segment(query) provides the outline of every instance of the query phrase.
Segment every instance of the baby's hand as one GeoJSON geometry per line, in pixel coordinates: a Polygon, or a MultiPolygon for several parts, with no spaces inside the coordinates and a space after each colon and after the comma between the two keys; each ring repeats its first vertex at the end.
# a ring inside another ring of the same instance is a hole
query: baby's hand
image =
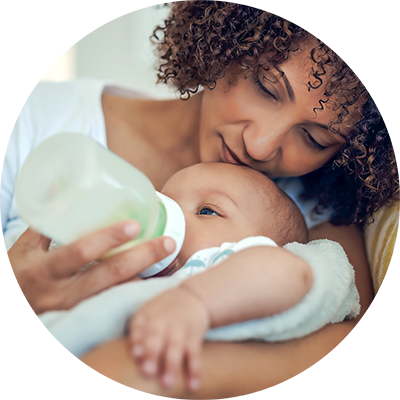
{"type": "Polygon", "coordinates": [[[188,289],[182,287],[178,287],[162,294],[144,304],[133,317],[130,323],[129,345],[131,353],[145,375],[150,376],[159,375],[163,386],[170,389],[176,383],[179,369],[183,366],[187,381],[187,387],[191,390],[196,390],[199,386],[199,380],[201,365],[201,347],[205,333],[209,330],[210,320],[205,303],[188,289]]]}

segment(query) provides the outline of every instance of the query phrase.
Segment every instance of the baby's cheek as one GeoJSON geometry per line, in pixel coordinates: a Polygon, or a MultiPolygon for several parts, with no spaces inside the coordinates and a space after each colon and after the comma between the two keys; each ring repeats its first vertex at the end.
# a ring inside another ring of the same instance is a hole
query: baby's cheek
{"type": "Polygon", "coordinates": [[[179,260],[182,265],[185,264],[188,259],[196,252],[201,249],[198,249],[201,239],[202,234],[199,231],[196,235],[196,230],[191,227],[191,226],[187,224],[186,229],[184,242],[181,250],[179,254],[179,260]]]}
{"type": "Polygon", "coordinates": [[[260,220],[258,213],[256,218],[249,218],[250,215],[244,214],[237,216],[233,219],[224,218],[219,216],[209,216],[185,215],[186,223],[186,228],[185,239],[179,257],[179,261],[180,265],[184,265],[189,258],[198,251],[213,247],[219,247],[225,242],[237,242],[247,237],[260,235],[259,231],[259,227],[269,222],[260,220]]]}
{"type": "Polygon", "coordinates": [[[225,241],[223,237],[216,228],[209,220],[203,221],[191,221],[189,224],[187,220],[185,238],[181,251],[179,255],[179,259],[183,264],[194,254],[198,251],[201,250],[212,247],[218,247],[225,241]]]}

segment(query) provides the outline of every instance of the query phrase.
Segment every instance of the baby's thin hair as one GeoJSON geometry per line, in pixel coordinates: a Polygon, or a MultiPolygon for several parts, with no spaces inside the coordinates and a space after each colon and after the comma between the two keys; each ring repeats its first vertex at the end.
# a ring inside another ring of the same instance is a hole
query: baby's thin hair
{"type": "MultiPolygon", "coordinates": [[[[278,245],[282,246],[290,242],[307,243],[308,241],[308,230],[303,215],[295,203],[286,193],[273,183],[273,187],[276,189],[274,192],[270,190],[271,184],[269,188],[268,193],[269,202],[268,207],[272,207],[275,217],[271,223],[275,231],[275,237],[273,238],[278,245]]],[[[271,225],[270,223],[267,229],[270,229],[271,225]]]]}

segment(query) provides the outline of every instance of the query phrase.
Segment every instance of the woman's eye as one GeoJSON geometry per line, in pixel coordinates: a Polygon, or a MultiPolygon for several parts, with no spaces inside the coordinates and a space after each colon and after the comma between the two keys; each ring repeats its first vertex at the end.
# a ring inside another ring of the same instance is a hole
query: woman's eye
{"type": "Polygon", "coordinates": [[[213,215],[218,216],[218,214],[211,209],[206,207],[205,207],[201,209],[198,214],[201,215],[213,215]]]}
{"type": "Polygon", "coordinates": [[[276,101],[278,101],[277,100],[276,96],[269,91],[262,83],[259,77],[257,75],[255,78],[255,82],[256,84],[262,92],[272,99],[276,101]]]}
{"type": "Polygon", "coordinates": [[[305,135],[306,140],[309,145],[315,149],[322,151],[328,148],[327,146],[324,146],[317,142],[313,137],[306,129],[302,128],[305,135]]]}

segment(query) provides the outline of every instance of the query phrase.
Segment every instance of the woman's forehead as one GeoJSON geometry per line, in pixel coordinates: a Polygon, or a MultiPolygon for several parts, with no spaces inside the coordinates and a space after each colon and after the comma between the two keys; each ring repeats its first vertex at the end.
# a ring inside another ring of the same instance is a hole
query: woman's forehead
{"type": "Polygon", "coordinates": [[[338,94],[334,94],[327,96],[327,89],[326,85],[330,82],[334,71],[331,66],[325,64],[323,73],[318,80],[315,76],[315,72],[317,68],[316,64],[311,58],[311,52],[314,46],[306,43],[298,52],[294,52],[287,61],[262,73],[271,81],[280,81],[287,91],[291,100],[307,106],[308,110],[308,119],[327,127],[333,124],[344,137],[351,131],[360,116],[359,109],[364,100],[364,97],[360,97],[359,101],[347,106],[347,112],[341,116],[339,124],[338,112],[341,110],[341,100],[338,94]]]}

